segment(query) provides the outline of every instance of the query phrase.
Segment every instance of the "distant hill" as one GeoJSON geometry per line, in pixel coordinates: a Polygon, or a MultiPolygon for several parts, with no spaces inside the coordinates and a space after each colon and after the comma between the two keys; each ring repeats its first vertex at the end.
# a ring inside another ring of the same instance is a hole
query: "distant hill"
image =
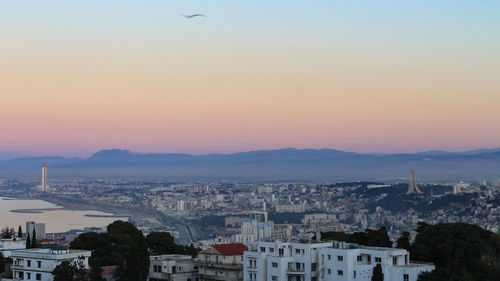
{"type": "Polygon", "coordinates": [[[417,178],[423,180],[463,180],[493,178],[500,178],[500,149],[485,149],[462,152],[430,151],[418,153],[400,154],[356,153],[330,149],[302,149],[286,148],[277,150],[262,150],[229,154],[212,154],[196,155],[177,153],[135,153],[128,150],[115,149],[98,151],[88,158],[70,158],[54,156],[40,157],[24,157],[0,161],[0,177],[39,176],[41,163],[47,161],[50,176],[109,177],[131,177],[185,179],[201,180],[226,179],[247,181],[258,180],[273,181],[295,180],[314,181],[364,180],[381,180],[392,181],[403,180],[408,177],[408,168],[417,169],[417,178]]]}

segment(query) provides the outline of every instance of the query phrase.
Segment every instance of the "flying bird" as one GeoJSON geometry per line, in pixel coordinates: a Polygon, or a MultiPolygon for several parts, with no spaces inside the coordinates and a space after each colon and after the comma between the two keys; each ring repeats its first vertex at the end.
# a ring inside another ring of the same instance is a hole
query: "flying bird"
{"type": "Polygon", "coordinates": [[[181,15],[187,19],[191,19],[197,17],[207,17],[203,14],[193,14],[189,15],[181,15]]]}

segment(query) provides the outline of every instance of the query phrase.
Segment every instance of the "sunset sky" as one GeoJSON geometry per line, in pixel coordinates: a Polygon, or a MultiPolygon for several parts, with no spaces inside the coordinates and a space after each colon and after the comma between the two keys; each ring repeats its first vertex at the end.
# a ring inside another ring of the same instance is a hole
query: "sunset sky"
{"type": "Polygon", "coordinates": [[[433,149],[462,150],[500,146],[500,1],[419,0],[415,1],[310,1],[274,0],[246,1],[224,0],[174,1],[158,0],[14,1],[0,0],[0,152],[16,152],[33,155],[85,156],[100,149],[123,148],[141,152],[227,153],[241,151],[290,147],[305,148],[331,148],[362,152],[409,152],[433,149]],[[207,17],[188,20],[179,15],[203,12],[207,17]]]}

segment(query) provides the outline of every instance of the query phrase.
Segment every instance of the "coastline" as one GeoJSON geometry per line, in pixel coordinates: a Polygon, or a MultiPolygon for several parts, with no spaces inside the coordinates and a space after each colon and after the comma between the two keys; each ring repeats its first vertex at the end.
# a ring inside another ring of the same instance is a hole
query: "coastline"
{"type": "Polygon", "coordinates": [[[125,217],[129,220],[132,215],[131,210],[126,210],[103,204],[91,204],[84,201],[79,200],[55,197],[43,196],[34,196],[30,198],[17,198],[12,196],[8,196],[9,200],[13,200],[20,199],[24,200],[28,199],[41,200],[57,205],[57,206],[53,208],[15,209],[9,211],[16,213],[42,213],[46,211],[62,210],[83,211],[96,211],[106,213],[102,215],[91,214],[87,214],[84,216],[91,217],[104,217],[113,218],[111,217],[121,218],[125,217]]]}

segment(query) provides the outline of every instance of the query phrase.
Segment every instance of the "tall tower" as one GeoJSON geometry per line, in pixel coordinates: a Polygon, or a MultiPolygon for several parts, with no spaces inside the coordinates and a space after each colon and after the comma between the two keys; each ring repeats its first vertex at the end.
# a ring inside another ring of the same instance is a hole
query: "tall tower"
{"type": "Polygon", "coordinates": [[[48,188],[47,181],[47,166],[45,162],[43,163],[42,172],[42,186],[41,184],[42,191],[44,191],[45,193],[47,186],[48,188]]]}
{"type": "Polygon", "coordinates": [[[416,172],[414,169],[410,169],[410,176],[409,181],[407,194],[411,194],[416,192],[417,194],[421,194],[424,193],[420,190],[416,184],[416,172]]]}

